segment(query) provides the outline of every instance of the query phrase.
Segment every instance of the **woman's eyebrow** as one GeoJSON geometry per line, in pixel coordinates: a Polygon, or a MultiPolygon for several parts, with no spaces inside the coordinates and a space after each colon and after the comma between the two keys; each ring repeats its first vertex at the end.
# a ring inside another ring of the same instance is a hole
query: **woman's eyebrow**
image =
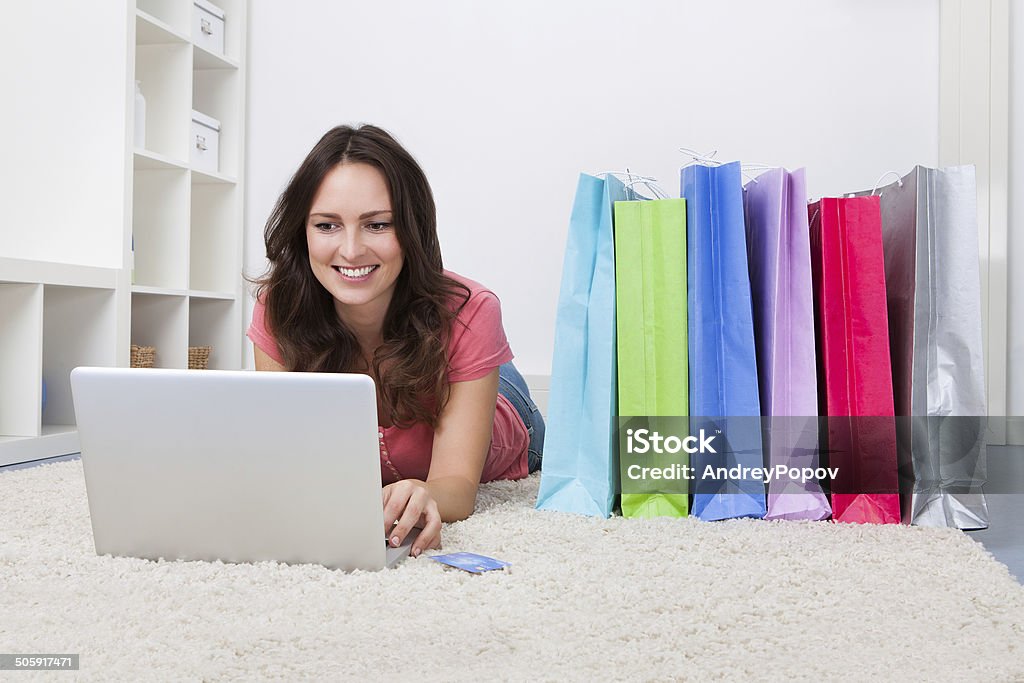
{"type": "MultiPolygon", "coordinates": [[[[341,216],[337,214],[328,212],[314,212],[310,214],[310,218],[319,217],[340,220],[341,216]]],[[[381,209],[363,213],[358,217],[361,220],[381,214],[387,213],[391,213],[391,210],[387,209],[381,209]]]]}

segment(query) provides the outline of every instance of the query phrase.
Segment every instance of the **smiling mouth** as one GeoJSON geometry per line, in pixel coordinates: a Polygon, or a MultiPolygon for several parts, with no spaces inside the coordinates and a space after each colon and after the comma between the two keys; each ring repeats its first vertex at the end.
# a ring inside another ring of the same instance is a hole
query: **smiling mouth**
{"type": "Polygon", "coordinates": [[[346,268],[338,266],[332,266],[332,268],[346,279],[353,280],[362,280],[368,278],[375,270],[379,268],[379,265],[375,265],[356,268],[346,268]]]}

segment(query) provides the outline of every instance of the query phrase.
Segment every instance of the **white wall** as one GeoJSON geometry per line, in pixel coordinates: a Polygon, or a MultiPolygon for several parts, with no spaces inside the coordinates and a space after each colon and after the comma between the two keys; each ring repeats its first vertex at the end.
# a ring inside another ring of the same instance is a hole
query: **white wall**
{"type": "Polygon", "coordinates": [[[294,3],[254,2],[251,9],[247,175],[247,272],[263,271],[262,223],[291,173],[323,132],[339,123],[371,122],[391,130],[420,161],[432,183],[439,208],[439,227],[446,266],[485,283],[501,296],[506,329],[523,373],[549,375],[560,273],[568,219],[578,174],[625,168],[659,177],[664,188],[678,197],[679,146],[718,151],[720,159],[807,167],[813,196],[869,188],[883,172],[938,162],[938,0],[735,0],[719,2],[622,1],[477,3],[456,1],[367,3],[304,0],[294,3]]]}
{"type": "Polygon", "coordinates": [[[108,268],[121,268],[124,260],[125,188],[127,131],[129,84],[126,56],[130,16],[124,2],[85,3],[74,0],[4,3],[0,31],[0,129],[4,135],[0,155],[0,257],[56,262],[108,268]]]}
{"type": "Polygon", "coordinates": [[[1007,415],[1019,417],[1010,420],[1008,440],[1024,445],[1024,410],[1024,298],[1018,294],[1024,290],[1024,127],[1020,120],[1024,113],[1024,6],[1019,1],[1010,3],[1011,21],[1010,32],[1010,103],[1009,128],[1010,142],[1008,259],[1008,394],[1007,415]]]}

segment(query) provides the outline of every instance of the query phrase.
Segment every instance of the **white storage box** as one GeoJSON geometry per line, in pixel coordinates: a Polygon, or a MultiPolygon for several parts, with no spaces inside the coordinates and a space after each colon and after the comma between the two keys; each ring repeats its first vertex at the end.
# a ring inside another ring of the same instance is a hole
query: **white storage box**
{"type": "Polygon", "coordinates": [[[191,164],[194,169],[215,173],[219,171],[219,144],[220,122],[193,109],[192,113],[191,136],[191,151],[190,158],[191,164]]]}
{"type": "Polygon", "coordinates": [[[211,52],[221,55],[225,54],[225,12],[206,0],[193,0],[194,5],[193,12],[192,39],[195,44],[211,52]]]}

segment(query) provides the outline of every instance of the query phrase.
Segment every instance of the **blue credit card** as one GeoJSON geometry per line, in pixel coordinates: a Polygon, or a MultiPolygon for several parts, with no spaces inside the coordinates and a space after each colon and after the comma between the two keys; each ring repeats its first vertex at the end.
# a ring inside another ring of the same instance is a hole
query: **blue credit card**
{"type": "Polygon", "coordinates": [[[429,556],[429,558],[443,564],[477,574],[498,569],[505,569],[511,566],[510,563],[473,553],[463,552],[429,556]]]}

